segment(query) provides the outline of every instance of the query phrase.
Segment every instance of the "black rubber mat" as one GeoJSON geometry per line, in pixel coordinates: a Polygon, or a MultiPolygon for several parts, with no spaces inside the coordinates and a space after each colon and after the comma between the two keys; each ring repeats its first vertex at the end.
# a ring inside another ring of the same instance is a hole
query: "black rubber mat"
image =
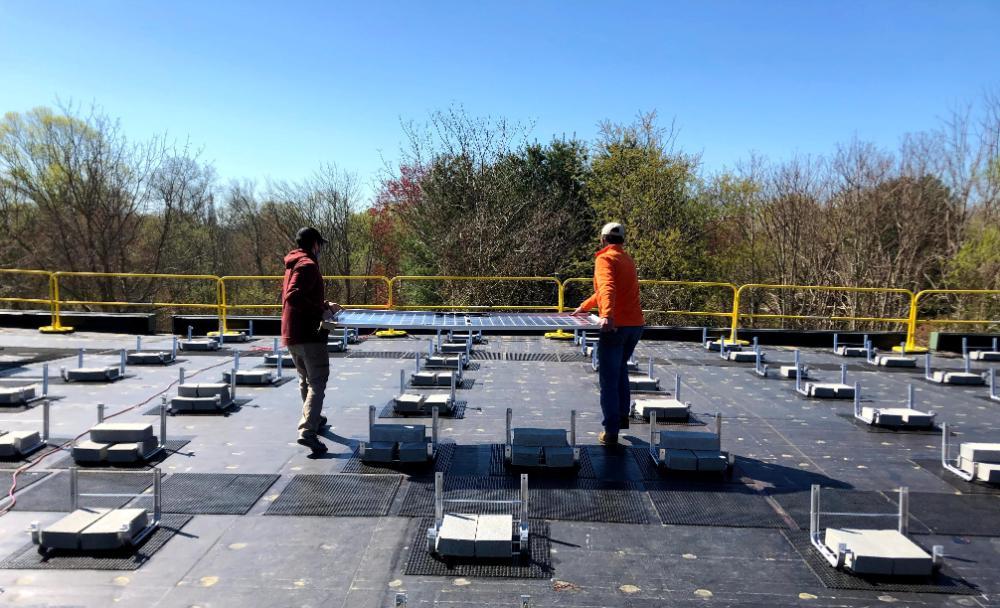
{"type": "MultiPolygon", "coordinates": [[[[175,412],[168,409],[168,415],[172,417],[175,416],[227,416],[240,411],[242,407],[250,403],[253,399],[249,397],[237,397],[229,407],[216,410],[207,410],[175,412]]],[[[158,404],[143,412],[143,415],[154,416],[160,416],[160,406],[158,404]]],[[[241,387],[245,390],[247,387],[241,387]]]]}
{"type": "MultiPolygon", "coordinates": [[[[519,498],[519,480],[511,477],[477,477],[449,475],[444,478],[444,499],[452,499],[508,501],[519,498]]],[[[434,482],[432,478],[416,479],[410,479],[406,493],[401,503],[398,515],[406,517],[429,517],[434,515],[434,482]]],[[[467,508],[479,513],[511,513],[513,507],[509,505],[469,504],[467,508]]]]}
{"type": "MultiPolygon", "coordinates": [[[[18,494],[14,510],[23,511],[70,511],[72,506],[70,491],[70,472],[63,470],[50,475],[43,483],[39,483],[23,494],[18,494]]],[[[81,494],[90,493],[139,494],[153,484],[153,477],[152,473],[101,471],[84,471],[79,474],[79,490],[81,494]]],[[[126,497],[92,497],[80,496],[79,507],[119,508],[133,499],[126,497]]]]}
{"type": "Polygon", "coordinates": [[[648,524],[650,520],[648,512],[645,488],[638,482],[579,479],[571,480],[539,478],[529,478],[529,514],[532,519],[617,523],[648,524]]]}
{"type": "Polygon", "coordinates": [[[490,475],[501,476],[518,476],[522,473],[528,473],[530,478],[541,477],[574,478],[595,478],[595,473],[591,459],[589,446],[581,446],[578,467],[574,470],[540,467],[523,467],[513,466],[508,463],[504,455],[505,444],[491,444],[490,475]]]}
{"type": "Polygon", "coordinates": [[[933,534],[968,536],[983,536],[1000,537],[1000,496],[977,494],[966,495],[920,492],[910,492],[910,507],[911,519],[915,519],[930,529],[933,534]]]}
{"type": "Polygon", "coordinates": [[[368,351],[349,349],[345,358],[358,359],[411,359],[415,358],[418,351],[368,351]]]}
{"type": "Polygon", "coordinates": [[[784,528],[788,526],[768,501],[767,497],[748,487],[737,484],[724,484],[721,490],[706,487],[702,484],[681,485],[653,482],[649,487],[649,494],[663,524],[747,528],[784,528]]]}
{"type": "Polygon", "coordinates": [[[444,559],[427,552],[426,530],[433,525],[433,518],[426,518],[418,522],[410,546],[410,552],[404,573],[411,576],[438,576],[531,579],[549,579],[553,571],[550,555],[549,529],[546,522],[533,520],[529,522],[529,541],[530,549],[527,555],[518,558],[481,560],[467,559],[444,559]]]}
{"type": "Polygon", "coordinates": [[[391,474],[426,475],[438,472],[447,473],[455,451],[455,444],[439,444],[437,457],[433,462],[421,463],[363,463],[356,448],[351,457],[340,472],[344,474],[391,474]]]}
{"type": "Polygon", "coordinates": [[[470,360],[490,360],[495,361],[504,360],[504,353],[496,351],[483,351],[475,350],[471,353],[470,360]]]}
{"type": "Polygon", "coordinates": [[[38,553],[37,546],[32,543],[26,544],[0,563],[0,569],[92,570],[137,570],[145,563],[192,519],[190,515],[166,514],[161,517],[160,526],[136,547],[105,552],[86,554],[81,552],[61,551],[50,551],[44,556],[38,553]]]}
{"type": "Polygon", "coordinates": [[[845,420],[859,429],[872,433],[906,434],[929,435],[936,435],[940,436],[941,430],[939,426],[935,425],[931,427],[921,429],[885,427],[871,425],[855,418],[852,413],[838,413],[837,416],[845,420]]]}
{"type": "Polygon", "coordinates": [[[803,559],[809,568],[826,588],[837,589],[882,592],[911,593],[928,593],[962,595],[969,595],[977,593],[977,589],[966,581],[956,576],[948,567],[946,558],[944,567],[932,576],[927,578],[897,577],[884,578],[878,577],[860,576],[836,569],[829,565],[811,544],[807,531],[798,531],[782,530],[781,533],[803,559]]]}
{"type": "MultiPolygon", "coordinates": [[[[379,418],[403,418],[407,419],[418,418],[431,418],[430,414],[403,414],[395,411],[394,402],[391,400],[384,405],[379,414],[379,418]]],[[[456,400],[453,408],[450,412],[438,414],[440,419],[460,419],[464,418],[467,405],[467,401],[456,400]]]]}
{"type": "Polygon", "coordinates": [[[114,469],[133,470],[150,469],[160,465],[165,460],[172,455],[181,451],[190,441],[189,439],[168,439],[166,443],[165,448],[146,461],[133,463],[102,463],[96,464],[76,463],[70,452],[49,466],[54,469],[67,469],[74,466],[84,469],[114,469]]]}
{"type": "Polygon", "coordinates": [[[162,483],[162,511],[166,513],[195,514],[225,514],[242,515],[247,513],[260,498],[280,477],[275,474],[219,474],[175,473],[168,476],[162,483]]]}
{"type": "Polygon", "coordinates": [[[266,515],[359,517],[375,517],[387,515],[403,476],[395,475],[296,475],[267,510],[266,515]]]}
{"type": "Polygon", "coordinates": [[[943,467],[939,459],[913,459],[910,461],[941,479],[957,490],[965,494],[984,494],[1000,496],[1000,486],[992,485],[986,483],[975,481],[966,481],[943,467]]]}
{"type": "MultiPolygon", "coordinates": [[[[23,490],[48,476],[51,473],[47,471],[27,471],[19,474],[17,477],[18,493],[23,490]]],[[[6,498],[13,482],[13,471],[0,471],[0,497],[6,498]]]]}
{"type": "Polygon", "coordinates": [[[473,445],[456,445],[454,454],[450,463],[449,476],[483,476],[491,474],[494,459],[493,444],[475,444],[473,445]]]}
{"type": "MultiPolygon", "coordinates": [[[[820,512],[857,513],[884,513],[886,517],[863,517],[822,515],[820,521],[821,530],[828,527],[870,529],[896,529],[898,521],[897,514],[898,504],[894,493],[824,488],[821,492],[820,505],[820,512]]],[[[772,497],[788,515],[792,517],[801,530],[809,530],[810,491],[797,492],[773,495],[772,497]]],[[[909,524],[911,533],[924,534],[931,532],[927,527],[911,516],[909,524]]],[[[911,494],[911,508],[914,501],[911,494]]]]}

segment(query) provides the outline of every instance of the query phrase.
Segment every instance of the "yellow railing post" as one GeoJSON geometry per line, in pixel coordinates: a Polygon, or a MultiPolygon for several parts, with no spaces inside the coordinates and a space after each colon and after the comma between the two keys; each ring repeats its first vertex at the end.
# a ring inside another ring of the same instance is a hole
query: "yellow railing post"
{"type": "Polygon", "coordinates": [[[740,285],[734,292],[731,324],[730,343],[737,343],[738,337],[738,330],[740,313],[739,312],[741,301],[741,296],[744,288],[749,286],[747,285],[740,285]]]}
{"type": "Polygon", "coordinates": [[[558,289],[558,312],[560,313],[564,312],[565,308],[565,286],[563,282],[557,277],[556,278],[558,289]]]}
{"type": "Polygon", "coordinates": [[[224,333],[228,331],[227,309],[226,292],[225,284],[221,277],[220,277],[217,283],[217,295],[216,293],[218,307],[217,310],[217,314],[219,318],[220,330],[224,333]]]}
{"type": "Polygon", "coordinates": [[[918,309],[918,302],[920,297],[923,292],[919,292],[916,294],[911,294],[907,326],[907,335],[904,349],[908,352],[916,352],[918,349],[916,345],[916,332],[918,309]]]}
{"type": "Polygon", "coordinates": [[[50,274],[51,324],[47,326],[40,327],[39,331],[43,333],[58,334],[74,332],[74,327],[65,326],[61,325],[60,310],[59,279],[58,278],[61,273],[57,271],[50,274]]]}

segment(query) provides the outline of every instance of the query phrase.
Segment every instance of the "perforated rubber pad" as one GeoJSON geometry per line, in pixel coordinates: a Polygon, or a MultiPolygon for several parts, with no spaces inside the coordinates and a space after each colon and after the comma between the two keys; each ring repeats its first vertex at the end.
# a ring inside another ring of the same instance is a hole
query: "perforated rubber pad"
{"type": "MultiPolygon", "coordinates": [[[[23,511],[61,511],[68,512],[72,510],[70,491],[70,471],[63,470],[55,473],[23,494],[18,494],[14,510],[23,511]]],[[[105,471],[84,471],[79,474],[79,493],[138,494],[153,484],[153,475],[144,473],[132,473],[105,471]]],[[[133,499],[126,497],[92,497],[80,496],[79,507],[119,508],[133,499]]],[[[147,507],[151,506],[151,500],[147,500],[147,507]]]]}
{"type": "Polygon", "coordinates": [[[531,520],[529,524],[529,541],[530,549],[527,555],[509,559],[465,559],[444,559],[427,552],[426,530],[433,525],[433,518],[425,518],[416,522],[404,574],[414,576],[488,577],[493,578],[539,579],[549,578],[553,571],[550,556],[549,525],[543,521],[531,520]]]}
{"type": "Polygon", "coordinates": [[[387,515],[403,476],[397,475],[296,475],[266,511],[266,515],[360,517],[377,517],[387,515]]]}
{"type": "Polygon", "coordinates": [[[946,482],[949,485],[959,491],[966,494],[984,494],[1000,496],[1000,486],[985,483],[976,481],[970,482],[963,479],[956,475],[952,472],[945,469],[941,464],[940,460],[922,459],[913,459],[912,462],[946,482]]]}
{"type": "Polygon", "coordinates": [[[1000,537],[1000,496],[979,494],[964,495],[921,492],[911,492],[909,505],[911,517],[927,527],[935,534],[948,535],[1000,537]]]}
{"type": "Polygon", "coordinates": [[[340,472],[346,474],[386,474],[431,475],[436,472],[447,473],[455,451],[455,444],[439,444],[437,450],[437,456],[434,461],[423,463],[365,463],[360,458],[358,450],[354,450],[351,457],[340,472]]]}
{"type": "MultiPolygon", "coordinates": [[[[29,487],[35,483],[47,477],[50,473],[46,471],[34,472],[34,470],[20,473],[17,477],[18,490],[19,492],[29,487]]],[[[2,487],[5,494],[11,488],[13,481],[13,471],[0,471],[0,487],[2,487]]]]}
{"type": "Polygon", "coordinates": [[[225,514],[242,515],[247,513],[260,498],[280,477],[275,474],[217,474],[175,473],[168,476],[162,483],[162,511],[166,513],[199,514],[225,514]]]}
{"type": "Polygon", "coordinates": [[[192,519],[190,515],[166,514],[161,517],[160,526],[136,547],[129,547],[111,551],[87,553],[72,551],[50,551],[44,556],[39,554],[37,545],[29,543],[20,548],[0,563],[0,568],[5,569],[91,570],[137,570],[145,563],[192,519]]]}
{"type": "Polygon", "coordinates": [[[911,593],[930,593],[964,595],[970,595],[978,592],[974,587],[949,570],[946,559],[943,569],[930,577],[894,577],[887,578],[859,576],[833,568],[820,556],[810,542],[807,531],[798,531],[782,530],[781,533],[803,559],[809,568],[826,588],[837,589],[882,592],[911,593]]]}
{"type": "Polygon", "coordinates": [[[706,484],[695,484],[683,485],[655,482],[648,484],[649,494],[663,524],[706,526],[766,528],[783,528],[788,526],[768,501],[767,497],[746,486],[735,484],[720,484],[714,488],[706,484]]]}

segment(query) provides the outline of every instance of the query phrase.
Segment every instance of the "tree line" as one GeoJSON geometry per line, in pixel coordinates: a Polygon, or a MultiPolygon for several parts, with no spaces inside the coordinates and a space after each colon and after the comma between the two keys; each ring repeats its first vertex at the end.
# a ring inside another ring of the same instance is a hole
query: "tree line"
{"type": "MultiPolygon", "coordinates": [[[[377,178],[376,194],[368,201],[357,175],[332,165],[319,165],[310,178],[294,181],[221,180],[196,149],[159,137],[138,141],[127,138],[118,122],[98,109],[42,108],[4,115],[0,129],[0,267],[112,273],[236,275],[277,275],[297,227],[315,224],[331,241],[321,264],[326,275],[590,276],[598,226],[609,220],[623,222],[641,278],[745,284],[832,285],[865,287],[999,289],[1000,283],[1000,97],[989,95],[951,114],[935,129],[906,135],[893,151],[853,138],[823,156],[802,156],[776,161],[752,154],[732,168],[708,171],[697,154],[678,148],[675,125],[662,123],[652,111],[625,123],[603,122],[593,141],[563,136],[544,143],[531,138],[531,128],[504,119],[472,117],[457,107],[432,113],[425,121],[403,123],[401,154],[377,178]]],[[[760,288],[745,291],[743,312],[758,314],[756,324],[780,323],[767,314],[905,317],[905,299],[897,294],[760,288]]],[[[551,282],[410,281],[402,284],[393,297],[402,305],[552,305],[556,300],[551,282]]],[[[63,299],[168,303],[214,301],[215,287],[208,281],[108,277],[66,278],[61,283],[63,299]]],[[[653,322],[699,324],[718,321],[669,313],[678,310],[725,310],[733,294],[714,287],[650,286],[643,294],[653,322]]],[[[1000,297],[946,297],[927,301],[934,312],[995,318],[1000,297]]],[[[379,281],[330,280],[331,297],[353,304],[385,302],[385,286],[379,281]]],[[[277,284],[262,280],[232,282],[230,301],[275,304],[277,284]]],[[[45,290],[35,277],[0,274],[0,298],[45,290]]],[[[567,289],[569,306],[585,295],[586,284],[567,289]]],[[[817,326],[806,318],[783,321],[787,325],[817,326]]]]}

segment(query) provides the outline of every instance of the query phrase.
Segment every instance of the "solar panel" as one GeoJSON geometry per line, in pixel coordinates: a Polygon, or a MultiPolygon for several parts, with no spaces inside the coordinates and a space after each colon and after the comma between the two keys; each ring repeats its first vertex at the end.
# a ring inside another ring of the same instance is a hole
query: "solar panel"
{"type": "Polygon", "coordinates": [[[575,316],[568,313],[530,313],[399,311],[347,309],[340,312],[332,322],[324,322],[324,326],[329,329],[349,327],[354,328],[432,329],[519,330],[577,329],[582,330],[599,328],[599,320],[595,315],[575,316]]]}

